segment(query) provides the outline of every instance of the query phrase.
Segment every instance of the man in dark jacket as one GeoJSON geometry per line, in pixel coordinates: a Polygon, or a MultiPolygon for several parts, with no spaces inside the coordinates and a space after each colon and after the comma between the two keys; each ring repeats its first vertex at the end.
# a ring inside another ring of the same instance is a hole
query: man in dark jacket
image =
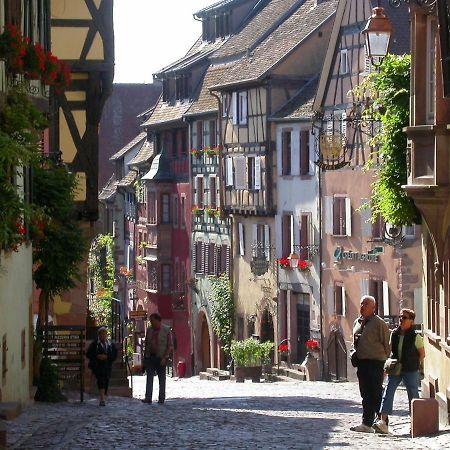
{"type": "Polygon", "coordinates": [[[101,327],[98,331],[98,336],[89,346],[86,355],[89,360],[89,364],[88,366],[92,371],[96,378],[99,391],[99,406],[105,406],[105,396],[107,392],[111,375],[113,361],[117,358],[117,350],[113,343],[108,340],[108,335],[106,327],[101,327]]]}
{"type": "Polygon", "coordinates": [[[151,326],[147,330],[145,341],[144,363],[144,367],[147,373],[147,379],[145,399],[142,401],[145,403],[152,403],[153,380],[156,373],[159,381],[159,394],[158,403],[163,404],[165,400],[166,374],[166,369],[167,361],[172,350],[172,336],[170,327],[162,323],[160,314],[154,313],[150,315],[151,326]]]}
{"type": "Polygon", "coordinates": [[[363,411],[362,424],[350,428],[353,431],[369,433],[375,432],[372,426],[380,407],[384,374],[384,364],[390,352],[389,341],[389,330],[387,325],[382,318],[375,314],[376,306],[375,298],[371,296],[366,295],[361,298],[360,305],[360,317],[355,320],[353,328],[353,350],[356,351],[357,361],[357,373],[362,401],[363,411]]]}

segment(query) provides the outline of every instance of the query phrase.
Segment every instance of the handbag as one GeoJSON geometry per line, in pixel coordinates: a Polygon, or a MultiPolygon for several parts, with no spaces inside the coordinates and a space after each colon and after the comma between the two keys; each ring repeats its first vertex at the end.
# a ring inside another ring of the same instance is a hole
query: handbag
{"type": "Polygon", "coordinates": [[[352,352],[350,357],[351,363],[353,367],[357,367],[358,365],[358,359],[356,350],[355,348],[352,352]]]}
{"type": "Polygon", "coordinates": [[[388,358],[385,363],[384,366],[384,371],[389,375],[393,375],[395,376],[400,374],[401,370],[401,362],[397,360],[399,359],[393,358],[388,358]]]}

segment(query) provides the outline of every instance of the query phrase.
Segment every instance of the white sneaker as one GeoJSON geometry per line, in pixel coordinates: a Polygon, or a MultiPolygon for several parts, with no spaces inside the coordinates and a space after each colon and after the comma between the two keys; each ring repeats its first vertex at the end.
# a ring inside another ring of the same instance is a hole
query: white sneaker
{"type": "Polygon", "coordinates": [[[374,423],[373,427],[376,432],[384,434],[388,434],[389,433],[388,426],[385,422],[384,420],[380,419],[374,423]]]}
{"type": "Polygon", "coordinates": [[[361,424],[350,428],[351,431],[366,433],[374,433],[375,431],[373,428],[368,426],[364,424],[361,424]]]}

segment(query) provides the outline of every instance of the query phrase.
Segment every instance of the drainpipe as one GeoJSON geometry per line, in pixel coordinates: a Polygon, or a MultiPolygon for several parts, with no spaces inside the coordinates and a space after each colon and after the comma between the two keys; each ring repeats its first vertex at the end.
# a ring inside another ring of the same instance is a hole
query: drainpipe
{"type": "Polygon", "coordinates": [[[324,337],[323,328],[324,324],[323,309],[322,285],[323,271],[322,262],[323,252],[322,248],[323,236],[322,213],[322,171],[318,165],[318,190],[319,206],[318,204],[319,212],[319,268],[320,266],[319,275],[319,308],[320,320],[319,327],[320,325],[321,354],[322,376],[323,380],[325,376],[324,343],[324,337]]]}

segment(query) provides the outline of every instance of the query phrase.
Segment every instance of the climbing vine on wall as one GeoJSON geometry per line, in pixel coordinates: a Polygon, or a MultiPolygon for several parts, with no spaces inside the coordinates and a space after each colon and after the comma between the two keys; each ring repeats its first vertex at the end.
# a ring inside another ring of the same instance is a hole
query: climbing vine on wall
{"type": "Polygon", "coordinates": [[[234,313],[234,301],[231,283],[226,274],[224,274],[218,277],[210,277],[212,291],[210,299],[211,311],[211,323],[213,330],[219,339],[226,354],[230,353],[231,342],[233,337],[234,313]]]}
{"type": "Polygon", "coordinates": [[[417,222],[418,214],[413,201],[401,186],[407,184],[407,137],[403,130],[409,123],[410,81],[410,70],[411,60],[410,55],[397,56],[389,54],[384,60],[379,70],[370,74],[361,85],[357,86],[358,92],[364,91],[375,101],[370,111],[374,119],[381,123],[380,132],[371,140],[371,145],[379,149],[372,156],[368,163],[369,168],[374,167],[377,159],[379,164],[376,168],[376,179],[372,185],[372,193],[371,204],[374,221],[380,214],[386,222],[398,225],[411,224],[417,222]]]}
{"type": "Polygon", "coordinates": [[[92,316],[97,322],[100,325],[111,327],[111,303],[113,296],[113,289],[115,273],[114,252],[114,238],[110,235],[106,234],[97,236],[92,243],[89,255],[89,275],[92,285],[93,290],[89,305],[89,309],[92,316]]]}

